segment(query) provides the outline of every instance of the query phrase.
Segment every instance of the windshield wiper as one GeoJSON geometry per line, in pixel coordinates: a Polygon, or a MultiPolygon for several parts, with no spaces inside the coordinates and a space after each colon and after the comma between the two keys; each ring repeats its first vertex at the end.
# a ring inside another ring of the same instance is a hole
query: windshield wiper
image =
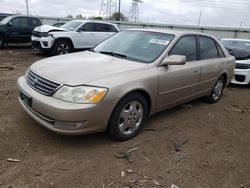
{"type": "Polygon", "coordinates": [[[118,53],[110,51],[99,51],[99,53],[110,55],[116,57],[126,58],[127,56],[123,54],[118,53]]]}

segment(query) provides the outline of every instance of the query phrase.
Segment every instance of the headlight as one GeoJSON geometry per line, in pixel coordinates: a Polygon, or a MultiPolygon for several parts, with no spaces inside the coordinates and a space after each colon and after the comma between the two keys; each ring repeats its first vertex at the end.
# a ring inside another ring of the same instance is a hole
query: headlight
{"type": "Polygon", "coordinates": [[[61,100],[68,102],[77,103],[97,103],[101,101],[102,101],[108,90],[106,88],[102,88],[85,86],[72,87],[66,86],[64,86],[60,88],[53,96],[54,97],[61,100]]]}
{"type": "Polygon", "coordinates": [[[41,33],[40,36],[43,37],[53,37],[53,34],[45,33],[41,33]]]}

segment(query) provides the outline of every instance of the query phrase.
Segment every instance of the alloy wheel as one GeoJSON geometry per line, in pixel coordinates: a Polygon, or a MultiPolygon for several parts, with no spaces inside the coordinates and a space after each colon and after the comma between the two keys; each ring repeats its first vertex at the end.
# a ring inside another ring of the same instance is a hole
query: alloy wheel
{"type": "Polygon", "coordinates": [[[118,121],[119,129],[122,134],[127,135],[133,134],[140,126],[142,122],[144,113],[143,111],[143,107],[141,103],[137,101],[132,101],[125,105],[120,114],[118,121]]]}

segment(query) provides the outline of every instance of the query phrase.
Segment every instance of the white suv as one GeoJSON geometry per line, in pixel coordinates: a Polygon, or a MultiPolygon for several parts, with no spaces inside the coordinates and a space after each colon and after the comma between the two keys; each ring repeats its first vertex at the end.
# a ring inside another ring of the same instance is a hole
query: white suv
{"type": "Polygon", "coordinates": [[[105,22],[98,21],[84,20],[74,20],[67,23],[60,27],[56,27],[47,25],[43,25],[35,28],[32,34],[31,41],[32,39],[32,47],[37,50],[46,51],[50,51],[57,55],[69,53],[76,49],[86,49],[91,48],[98,44],[115,33],[120,31],[118,27],[114,24],[105,22]]]}
{"type": "Polygon", "coordinates": [[[236,60],[235,70],[234,73],[234,77],[231,83],[236,84],[245,85],[250,84],[250,40],[248,39],[234,39],[226,38],[220,40],[227,49],[231,55],[235,56],[236,60]]]}

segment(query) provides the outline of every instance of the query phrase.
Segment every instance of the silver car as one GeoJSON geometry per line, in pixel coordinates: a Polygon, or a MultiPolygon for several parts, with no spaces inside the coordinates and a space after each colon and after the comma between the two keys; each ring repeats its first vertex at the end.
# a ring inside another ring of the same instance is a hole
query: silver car
{"type": "Polygon", "coordinates": [[[118,140],[125,140],[136,136],[141,130],[148,116],[165,109],[202,97],[212,104],[220,99],[224,87],[229,84],[234,74],[235,58],[229,55],[227,51],[216,38],[201,33],[171,32],[155,30],[137,30],[125,30],[107,39],[92,50],[44,59],[32,64],[24,75],[18,79],[18,86],[20,90],[19,100],[21,105],[28,114],[45,127],[57,133],[72,135],[106,131],[112,137],[118,140]]]}

